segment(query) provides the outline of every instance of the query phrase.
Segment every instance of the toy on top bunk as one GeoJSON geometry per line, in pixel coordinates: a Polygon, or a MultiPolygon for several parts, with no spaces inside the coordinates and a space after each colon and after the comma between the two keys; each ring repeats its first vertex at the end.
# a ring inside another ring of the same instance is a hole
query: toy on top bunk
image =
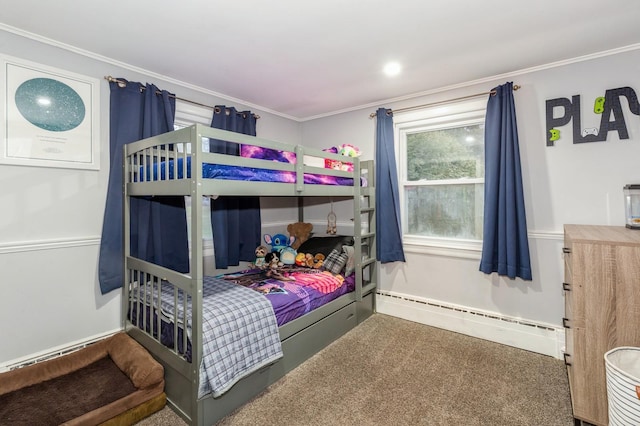
{"type": "MultiPolygon", "coordinates": [[[[337,146],[326,149],[323,151],[338,154],[351,158],[358,157],[362,154],[358,147],[348,144],[342,144],[337,146]]],[[[353,172],[353,163],[346,161],[341,161],[330,159],[325,159],[325,168],[353,172]]]]}

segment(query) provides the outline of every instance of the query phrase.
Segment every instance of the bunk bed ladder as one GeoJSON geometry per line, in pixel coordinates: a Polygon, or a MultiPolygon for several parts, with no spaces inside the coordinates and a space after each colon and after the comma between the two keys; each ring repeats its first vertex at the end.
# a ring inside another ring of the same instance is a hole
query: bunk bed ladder
{"type": "Polygon", "coordinates": [[[354,196],[354,234],[356,286],[356,300],[359,302],[368,295],[375,293],[375,289],[377,285],[377,270],[376,257],[375,200],[374,169],[372,161],[364,161],[360,163],[362,170],[366,170],[367,179],[369,184],[365,187],[355,187],[359,189],[354,196]]]}

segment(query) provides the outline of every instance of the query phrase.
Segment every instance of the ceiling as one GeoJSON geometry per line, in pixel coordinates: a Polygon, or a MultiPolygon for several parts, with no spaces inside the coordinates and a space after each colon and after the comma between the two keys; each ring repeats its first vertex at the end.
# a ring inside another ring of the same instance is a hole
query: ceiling
{"type": "Polygon", "coordinates": [[[179,2],[167,0],[111,0],[107,2],[67,0],[0,0],[0,28],[57,44],[63,44],[104,58],[131,69],[201,89],[230,100],[301,121],[316,117],[409,97],[534,67],[615,49],[640,47],[640,0],[540,0],[518,3],[512,0],[366,0],[244,0],[240,1],[190,0],[179,2]],[[393,79],[383,75],[382,67],[391,60],[402,63],[402,73],[393,79]]]}

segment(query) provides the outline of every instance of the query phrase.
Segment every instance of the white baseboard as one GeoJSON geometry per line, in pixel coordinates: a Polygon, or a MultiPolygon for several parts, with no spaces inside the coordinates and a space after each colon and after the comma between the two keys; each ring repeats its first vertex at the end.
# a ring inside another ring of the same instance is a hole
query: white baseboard
{"type": "Polygon", "coordinates": [[[88,338],[76,341],[40,352],[23,357],[11,360],[0,364],[0,372],[10,371],[15,369],[24,367],[58,357],[81,349],[91,344],[122,331],[120,328],[112,331],[95,335],[88,338]]]}
{"type": "Polygon", "coordinates": [[[497,313],[481,311],[418,297],[380,290],[377,292],[376,305],[377,312],[479,338],[562,359],[564,348],[564,329],[553,325],[538,323],[532,321],[508,317],[497,313]]]}

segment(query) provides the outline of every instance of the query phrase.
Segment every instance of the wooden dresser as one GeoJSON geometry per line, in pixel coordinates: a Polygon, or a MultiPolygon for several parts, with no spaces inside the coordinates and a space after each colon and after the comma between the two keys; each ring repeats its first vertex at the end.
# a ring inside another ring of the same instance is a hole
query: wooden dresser
{"type": "Polygon", "coordinates": [[[562,322],[566,329],[565,362],[567,366],[574,416],[577,421],[583,421],[598,425],[608,425],[608,411],[604,355],[610,349],[622,346],[640,346],[640,230],[631,230],[624,227],[581,225],[564,225],[564,240],[565,280],[563,284],[565,299],[565,317],[562,322]]]}

